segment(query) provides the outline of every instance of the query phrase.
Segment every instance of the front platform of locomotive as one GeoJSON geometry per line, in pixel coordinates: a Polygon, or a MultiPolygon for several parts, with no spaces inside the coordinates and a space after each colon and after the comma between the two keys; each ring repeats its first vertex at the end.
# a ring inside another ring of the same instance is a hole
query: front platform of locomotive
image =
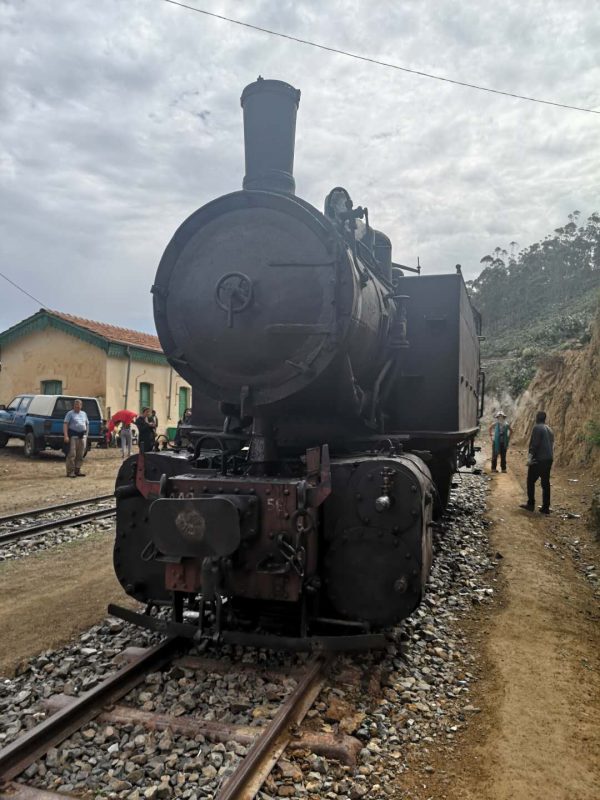
{"type": "Polygon", "coordinates": [[[431,560],[432,483],[426,465],[414,455],[403,453],[401,444],[382,436],[382,412],[405,342],[405,316],[391,284],[391,255],[388,238],[370,228],[364,208],[354,209],[346,190],[336,189],[329,196],[325,215],[294,195],[293,163],[296,114],[301,93],[284,82],[258,79],[242,95],[246,149],[244,189],[214,200],[194,213],[178,229],[163,255],[152,290],[157,331],[168,361],[208,402],[211,412],[204,417],[195,397],[193,423],[189,431],[195,451],[145,453],[124,463],[117,480],[117,533],[114,552],[115,571],[126,592],[148,606],[144,615],[111,606],[111,612],[143,626],[182,635],[297,648],[323,647],[342,648],[371,647],[383,644],[381,629],[408,615],[420,601],[431,560]]]}

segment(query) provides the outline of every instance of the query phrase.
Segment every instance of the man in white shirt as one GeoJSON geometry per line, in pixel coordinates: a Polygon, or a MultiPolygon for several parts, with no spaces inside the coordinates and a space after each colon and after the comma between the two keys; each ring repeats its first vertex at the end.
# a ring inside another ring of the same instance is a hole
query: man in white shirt
{"type": "Polygon", "coordinates": [[[66,460],[66,473],[68,478],[83,477],[86,475],[81,472],[81,468],[87,444],[87,438],[89,430],[89,422],[87,414],[82,408],[82,400],[76,399],[72,410],[67,413],[64,419],[63,428],[63,432],[65,444],[69,447],[66,460]]]}

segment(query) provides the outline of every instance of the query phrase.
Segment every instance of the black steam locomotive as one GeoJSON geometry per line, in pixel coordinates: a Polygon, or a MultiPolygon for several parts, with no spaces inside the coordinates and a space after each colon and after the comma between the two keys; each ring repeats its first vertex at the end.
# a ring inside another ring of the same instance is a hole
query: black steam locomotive
{"type": "Polygon", "coordinates": [[[144,615],[113,606],[110,612],[138,624],[184,636],[294,647],[368,647],[382,642],[381,630],[410,614],[421,601],[431,561],[431,527],[447,502],[452,476],[458,466],[473,464],[473,442],[479,419],[479,322],[460,274],[411,275],[393,262],[390,238],[370,225],[368,209],[354,205],[347,190],[337,186],[327,196],[323,213],[295,195],[293,168],[296,115],[301,92],[281,81],[259,79],[242,92],[247,167],[242,190],[220,197],[193,213],[176,232],[162,257],[152,289],[157,333],[170,364],[193,385],[193,416],[184,433],[192,447],[177,451],[143,453],[124,463],[117,480],[117,531],[114,555],[116,574],[128,594],[147,605],[144,615]]]}

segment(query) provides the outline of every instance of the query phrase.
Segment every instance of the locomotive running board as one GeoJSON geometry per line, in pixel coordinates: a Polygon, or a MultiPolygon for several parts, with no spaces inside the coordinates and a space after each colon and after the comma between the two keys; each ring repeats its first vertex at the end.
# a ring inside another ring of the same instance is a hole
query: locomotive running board
{"type": "Polygon", "coordinates": [[[197,641],[210,640],[225,644],[268,648],[274,650],[321,652],[355,651],[384,649],[388,643],[384,633],[352,634],[348,635],[303,637],[280,636],[272,634],[247,633],[236,631],[223,631],[217,638],[208,633],[202,634],[196,625],[185,623],[178,623],[137,612],[111,603],[108,607],[108,614],[121,619],[136,626],[160,633],[164,635],[193,639],[197,641]]]}

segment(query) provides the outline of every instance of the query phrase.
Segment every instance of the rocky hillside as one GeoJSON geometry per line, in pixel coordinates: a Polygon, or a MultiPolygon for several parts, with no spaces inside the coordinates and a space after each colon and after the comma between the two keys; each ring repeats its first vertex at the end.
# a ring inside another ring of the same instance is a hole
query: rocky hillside
{"type": "Polygon", "coordinates": [[[544,409],[548,416],[548,422],[555,432],[555,462],[563,466],[589,465],[600,469],[600,308],[592,326],[592,334],[589,343],[579,349],[550,352],[540,359],[538,368],[533,379],[518,401],[513,423],[515,441],[525,444],[528,440],[537,410],[544,409]]]}

